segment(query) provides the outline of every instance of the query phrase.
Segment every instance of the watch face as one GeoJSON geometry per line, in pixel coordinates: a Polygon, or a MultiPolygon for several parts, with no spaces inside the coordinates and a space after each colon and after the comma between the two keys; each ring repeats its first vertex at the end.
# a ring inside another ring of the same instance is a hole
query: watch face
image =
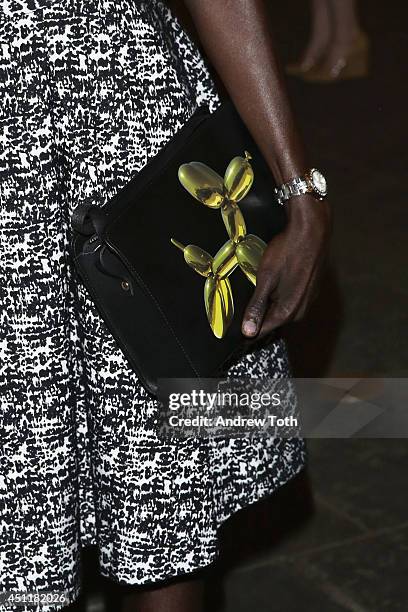
{"type": "Polygon", "coordinates": [[[313,170],[311,174],[311,178],[314,189],[322,196],[326,196],[327,192],[327,183],[325,177],[317,170],[313,170]]]}

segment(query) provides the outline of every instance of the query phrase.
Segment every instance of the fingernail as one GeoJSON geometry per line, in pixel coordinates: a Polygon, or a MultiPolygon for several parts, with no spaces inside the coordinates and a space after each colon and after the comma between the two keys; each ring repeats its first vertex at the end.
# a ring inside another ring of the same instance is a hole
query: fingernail
{"type": "Polygon", "coordinates": [[[244,325],[243,330],[246,335],[253,335],[255,334],[257,330],[257,326],[255,321],[251,320],[249,320],[244,323],[244,325]]]}

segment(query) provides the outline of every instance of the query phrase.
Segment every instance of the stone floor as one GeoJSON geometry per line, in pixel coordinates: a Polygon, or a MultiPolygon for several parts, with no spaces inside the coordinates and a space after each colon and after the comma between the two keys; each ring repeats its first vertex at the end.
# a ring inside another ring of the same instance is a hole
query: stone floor
{"type": "Polygon", "coordinates": [[[276,529],[280,535],[274,541],[270,537],[270,550],[256,555],[240,565],[228,574],[225,581],[225,601],[218,610],[225,612],[247,612],[252,609],[261,612],[315,612],[319,607],[326,612],[336,611],[365,612],[406,611],[408,606],[408,585],[406,579],[408,568],[408,520],[406,512],[406,496],[401,488],[407,455],[407,441],[352,440],[346,441],[316,440],[309,444],[310,460],[309,471],[315,504],[305,512],[304,502],[297,506],[299,514],[298,521],[292,519],[283,534],[279,521],[296,501],[295,489],[300,483],[293,483],[278,500],[278,508],[271,506],[270,518],[276,520],[276,529]]]}
{"type": "MultiPolygon", "coordinates": [[[[295,371],[299,376],[407,376],[408,262],[406,240],[408,213],[406,187],[408,94],[406,80],[408,4],[400,0],[390,3],[362,0],[361,5],[364,23],[373,41],[372,75],[366,80],[330,85],[308,85],[294,80],[289,83],[292,96],[315,165],[324,168],[329,176],[335,220],[331,265],[320,296],[307,320],[287,332],[295,371]]],[[[317,612],[395,612],[408,610],[408,528],[406,474],[408,463],[408,440],[310,440],[309,445],[309,469],[271,499],[240,513],[226,525],[222,533],[223,557],[212,577],[207,610],[214,612],[317,612]]],[[[298,0],[288,0],[284,3],[274,3],[274,25],[285,58],[292,58],[305,38],[306,10],[298,0]],[[294,9],[297,17],[288,19],[294,9]]],[[[86,551],[83,601],[89,596],[87,611],[103,610],[100,601],[101,582],[95,571],[94,550],[86,551]]],[[[109,609],[118,610],[117,590],[109,609]]],[[[84,609],[81,601],[75,609],[84,609]]]]}

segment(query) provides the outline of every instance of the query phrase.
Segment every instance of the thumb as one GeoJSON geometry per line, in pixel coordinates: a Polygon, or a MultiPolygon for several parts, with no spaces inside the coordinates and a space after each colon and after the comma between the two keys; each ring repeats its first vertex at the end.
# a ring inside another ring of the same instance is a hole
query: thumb
{"type": "Polygon", "coordinates": [[[263,319],[267,309],[269,301],[269,297],[273,287],[273,281],[272,274],[258,276],[256,287],[248,304],[243,318],[242,331],[245,336],[252,337],[256,336],[261,328],[263,319]]]}

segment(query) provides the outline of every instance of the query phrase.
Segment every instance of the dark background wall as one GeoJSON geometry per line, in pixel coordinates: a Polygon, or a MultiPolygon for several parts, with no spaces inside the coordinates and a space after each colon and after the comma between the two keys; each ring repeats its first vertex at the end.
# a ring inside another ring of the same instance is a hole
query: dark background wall
{"type": "MultiPolygon", "coordinates": [[[[408,285],[406,231],[408,224],[406,179],[408,162],[406,143],[408,133],[406,115],[408,96],[406,65],[408,54],[407,22],[408,6],[404,1],[393,0],[389,2],[360,1],[362,24],[370,34],[373,47],[371,75],[369,79],[326,85],[312,85],[290,80],[290,88],[293,102],[314,163],[326,169],[330,178],[331,200],[335,217],[331,272],[324,283],[321,296],[307,321],[291,333],[292,356],[298,372],[304,375],[372,375],[405,376],[408,368],[406,333],[407,325],[407,289],[408,285]]],[[[294,58],[304,44],[308,19],[307,3],[290,0],[284,3],[270,2],[272,21],[284,60],[294,58]]]]}

